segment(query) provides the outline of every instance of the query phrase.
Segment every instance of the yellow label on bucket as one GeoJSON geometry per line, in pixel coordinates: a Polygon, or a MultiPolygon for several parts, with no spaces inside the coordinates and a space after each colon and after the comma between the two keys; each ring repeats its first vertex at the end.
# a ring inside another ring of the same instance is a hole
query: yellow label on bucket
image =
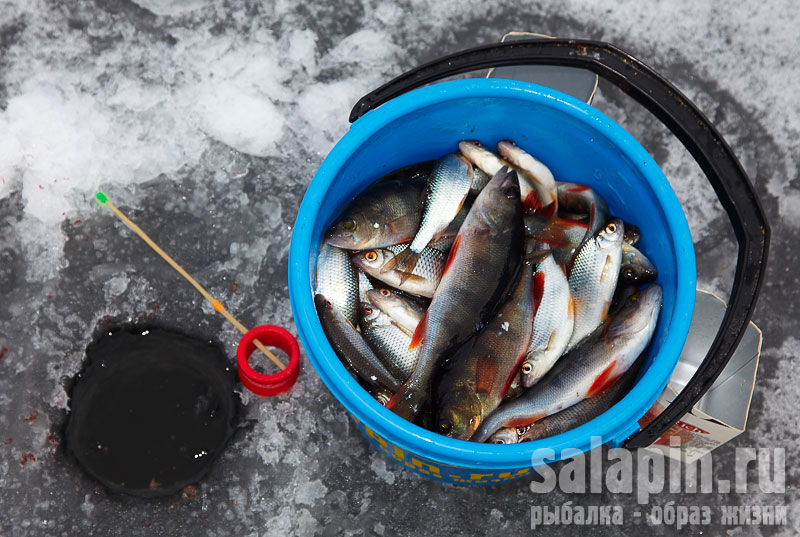
{"type": "Polygon", "coordinates": [[[531,469],[527,468],[501,471],[481,470],[450,465],[436,462],[408,452],[386,440],[356,418],[351,416],[359,428],[371,443],[376,446],[389,457],[413,471],[429,477],[453,483],[466,484],[482,484],[497,483],[514,480],[530,473],[531,469]]]}

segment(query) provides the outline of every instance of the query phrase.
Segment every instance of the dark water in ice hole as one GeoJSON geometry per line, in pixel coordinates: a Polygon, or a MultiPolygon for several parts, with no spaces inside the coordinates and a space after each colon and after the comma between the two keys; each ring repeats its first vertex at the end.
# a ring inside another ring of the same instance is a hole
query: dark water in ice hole
{"type": "Polygon", "coordinates": [[[235,369],[218,344],[157,327],[132,326],[107,330],[88,347],[85,368],[75,377],[71,395],[71,409],[65,429],[66,450],[88,474],[112,490],[147,497],[170,495],[202,478],[233,434],[240,403],[233,390],[236,382],[235,369]]]}

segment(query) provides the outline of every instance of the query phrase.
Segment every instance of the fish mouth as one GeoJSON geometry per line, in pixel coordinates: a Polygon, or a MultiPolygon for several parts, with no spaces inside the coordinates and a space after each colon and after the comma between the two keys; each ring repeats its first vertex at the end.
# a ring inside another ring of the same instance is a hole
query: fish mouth
{"type": "Polygon", "coordinates": [[[356,239],[355,235],[351,232],[339,230],[337,226],[333,226],[325,233],[324,237],[325,243],[329,244],[329,245],[342,248],[350,245],[354,243],[356,239]]]}
{"type": "Polygon", "coordinates": [[[479,415],[476,415],[465,422],[451,422],[451,427],[445,432],[440,433],[451,438],[467,440],[471,437],[480,425],[481,419],[479,415]]]}
{"type": "Polygon", "coordinates": [[[500,445],[518,443],[516,433],[506,432],[499,431],[490,437],[492,443],[500,445]]]}
{"type": "Polygon", "coordinates": [[[649,282],[655,280],[658,276],[657,270],[653,265],[641,267],[639,276],[637,279],[637,283],[642,283],[649,282]]]}
{"type": "Polygon", "coordinates": [[[662,288],[657,284],[652,284],[640,292],[636,299],[638,303],[637,310],[620,328],[619,334],[633,334],[651,330],[657,319],[663,296],[662,288]]]}

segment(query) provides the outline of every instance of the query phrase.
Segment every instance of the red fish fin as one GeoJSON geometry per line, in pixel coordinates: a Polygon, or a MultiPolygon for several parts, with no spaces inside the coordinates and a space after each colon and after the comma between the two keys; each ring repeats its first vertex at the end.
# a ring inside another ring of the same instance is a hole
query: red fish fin
{"type": "Polygon", "coordinates": [[[576,220],[560,217],[554,217],[551,221],[552,225],[560,228],[564,228],[577,227],[581,229],[586,229],[589,223],[576,220]]]}
{"type": "Polygon", "coordinates": [[[516,364],[512,369],[512,373],[508,377],[501,393],[501,398],[504,398],[514,379],[518,375],[520,366],[526,355],[524,351],[518,358],[516,364]]]}
{"type": "Polygon", "coordinates": [[[570,186],[569,186],[564,189],[568,192],[573,193],[580,193],[585,192],[591,190],[588,186],[576,183],[571,183],[570,186]]]}
{"type": "Polygon", "coordinates": [[[545,216],[548,218],[553,218],[557,211],[557,203],[552,202],[545,206],[535,209],[535,213],[536,212],[545,216]]]}
{"type": "Polygon", "coordinates": [[[605,339],[607,338],[612,324],[612,320],[611,319],[607,319],[600,334],[600,339],[605,339]]]}
{"type": "Polygon", "coordinates": [[[537,271],[534,276],[533,289],[533,309],[534,315],[538,310],[542,300],[544,291],[545,281],[545,273],[541,271],[537,271]]]}
{"type": "Polygon", "coordinates": [[[616,366],[616,360],[615,360],[610,364],[597,376],[587,392],[585,397],[590,398],[602,393],[611,386],[612,386],[618,377],[613,377],[611,376],[616,366]]]}
{"type": "Polygon", "coordinates": [[[557,225],[554,221],[550,221],[541,233],[536,236],[537,239],[550,245],[553,247],[564,247],[570,245],[564,230],[565,226],[557,225]]]}
{"type": "Polygon", "coordinates": [[[385,407],[408,421],[413,421],[423,406],[427,399],[427,393],[423,390],[408,387],[407,384],[403,384],[387,403],[385,407]]]}
{"type": "Polygon", "coordinates": [[[445,273],[446,274],[452,263],[455,257],[459,247],[461,239],[461,234],[459,233],[456,237],[451,248],[447,259],[445,265],[442,275],[443,278],[445,273]]]}
{"type": "Polygon", "coordinates": [[[498,372],[498,364],[495,357],[488,355],[483,355],[478,358],[476,370],[476,393],[490,394],[493,390],[493,388],[498,372]]]}
{"type": "Polygon", "coordinates": [[[425,337],[428,315],[428,310],[426,310],[423,316],[419,322],[415,330],[409,345],[409,350],[413,350],[416,349],[425,337]]]}
{"type": "Polygon", "coordinates": [[[539,414],[531,417],[526,417],[514,419],[504,424],[504,427],[525,427],[542,419],[548,415],[546,414],[539,414]]]}
{"type": "Polygon", "coordinates": [[[589,217],[588,228],[593,229],[597,227],[597,223],[595,221],[598,215],[597,214],[596,205],[592,202],[591,207],[589,213],[589,217]]]}
{"type": "Polygon", "coordinates": [[[535,190],[531,190],[523,201],[523,205],[526,210],[534,212],[539,212],[542,207],[542,203],[537,194],[535,190]]]}

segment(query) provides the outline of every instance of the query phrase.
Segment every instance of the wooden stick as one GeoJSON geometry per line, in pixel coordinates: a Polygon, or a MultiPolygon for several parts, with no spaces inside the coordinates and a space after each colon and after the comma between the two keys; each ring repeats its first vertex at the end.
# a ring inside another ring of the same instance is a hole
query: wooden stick
{"type": "MultiPolygon", "coordinates": [[[[170,256],[155,243],[149,236],[114,205],[109,200],[107,196],[99,191],[96,196],[97,201],[106,206],[147,244],[168,263],[182,276],[193,285],[196,289],[211,305],[214,309],[218,312],[244,335],[249,330],[230,314],[231,313],[189,274],[170,256]]],[[[282,361],[259,341],[254,339],[255,346],[277,366],[283,371],[286,367],[282,361]]]]}

